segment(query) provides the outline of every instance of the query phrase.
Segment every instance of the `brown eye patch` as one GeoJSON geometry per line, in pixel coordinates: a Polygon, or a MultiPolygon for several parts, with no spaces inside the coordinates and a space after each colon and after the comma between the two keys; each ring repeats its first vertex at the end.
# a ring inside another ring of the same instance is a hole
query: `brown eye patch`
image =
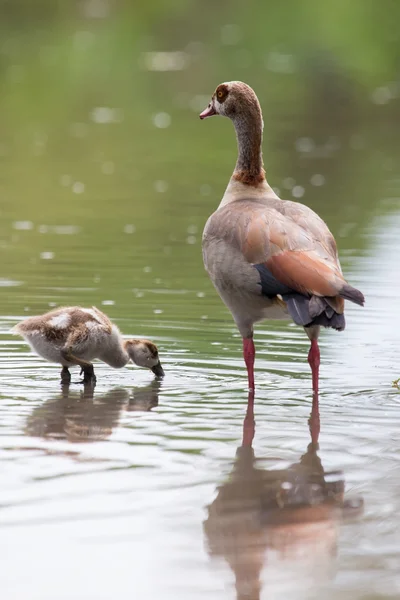
{"type": "Polygon", "coordinates": [[[216,97],[220,103],[223,103],[226,99],[228,95],[229,91],[227,86],[223,84],[222,84],[218,86],[215,93],[216,95],[216,97]]]}

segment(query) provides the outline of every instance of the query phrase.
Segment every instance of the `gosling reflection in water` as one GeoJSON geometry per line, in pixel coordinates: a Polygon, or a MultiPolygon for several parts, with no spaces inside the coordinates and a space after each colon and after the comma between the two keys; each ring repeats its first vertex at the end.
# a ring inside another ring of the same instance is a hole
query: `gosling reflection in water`
{"type": "Polygon", "coordinates": [[[304,593],[301,597],[308,598],[308,588],[305,577],[309,585],[330,578],[337,549],[338,524],[343,517],[358,515],[362,510],[362,500],[358,498],[348,502],[344,498],[344,481],[342,472],[325,472],[317,453],[319,430],[318,397],[314,397],[312,410],[309,422],[311,440],[304,455],[287,469],[271,470],[257,468],[252,443],[255,431],[253,408],[254,394],[250,391],[246,417],[244,421],[242,445],[238,448],[236,460],[229,480],[219,488],[217,497],[208,508],[208,518],[203,524],[210,556],[223,556],[235,575],[236,595],[237,600],[260,600],[263,578],[265,598],[289,598],[294,589],[300,587],[304,593]]]}
{"type": "Polygon", "coordinates": [[[116,388],[104,393],[95,393],[93,385],[85,385],[81,392],[71,391],[68,385],[63,386],[60,394],[36,408],[28,419],[25,431],[26,435],[45,438],[66,439],[71,442],[93,442],[107,439],[118,424],[122,411],[149,411],[158,405],[159,392],[161,385],[160,380],[154,380],[147,387],[134,389],[116,388]]]}

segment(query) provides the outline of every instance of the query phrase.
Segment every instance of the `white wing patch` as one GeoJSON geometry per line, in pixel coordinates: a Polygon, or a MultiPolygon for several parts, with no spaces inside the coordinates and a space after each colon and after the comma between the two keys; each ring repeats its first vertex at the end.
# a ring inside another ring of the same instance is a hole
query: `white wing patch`
{"type": "Polygon", "coordinates": [[[49,321],[49,325],[57,329],[62,329],[67,328],[70,323],[71,319],[70,315],[65,312],[55,316],[49,321]]]}

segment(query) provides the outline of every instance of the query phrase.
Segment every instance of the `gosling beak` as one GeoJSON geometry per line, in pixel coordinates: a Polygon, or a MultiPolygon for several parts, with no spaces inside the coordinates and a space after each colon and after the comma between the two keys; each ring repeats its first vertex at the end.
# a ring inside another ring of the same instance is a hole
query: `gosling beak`
{"type": "Polygon", "coordinates": [[[210,104],[201,112],[199,116],[201,120],[206,119],[204,118],[210,117],[217,114],[212,103],[210,101],[210,104]]]}
{"type": "Polygon", "coordinates": [[[151,369],[155,376],[159,378],[164,377],[165,374],[160,362],[159,360],[158,363],[154,366],[151,369]]]}

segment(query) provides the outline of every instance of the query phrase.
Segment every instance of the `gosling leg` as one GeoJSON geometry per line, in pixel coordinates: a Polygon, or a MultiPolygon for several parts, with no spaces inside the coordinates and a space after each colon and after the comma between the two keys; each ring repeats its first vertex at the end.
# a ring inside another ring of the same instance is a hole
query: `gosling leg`
{"type": "Polygon", "coordinates": [[[80,383],[88,384],[89,383],[94,384],[96,381],[96,377],[94,373],[94,369],[93,364],[89,362],[79,358],[72,354],[70,349],[68,348],[61,351],[62,356],[68,363],[75,364],[81,367],[81,375],[84,375],[83,379],[80,383]]]}
{"type": "Polygon", "coordinates": [[[63,366],[61,372],[60,377],[61,375],[61,383],[62,385],[66,385],[70,384],[71,379],[71,375],[68,368],[69,367],[63,366]]]}

